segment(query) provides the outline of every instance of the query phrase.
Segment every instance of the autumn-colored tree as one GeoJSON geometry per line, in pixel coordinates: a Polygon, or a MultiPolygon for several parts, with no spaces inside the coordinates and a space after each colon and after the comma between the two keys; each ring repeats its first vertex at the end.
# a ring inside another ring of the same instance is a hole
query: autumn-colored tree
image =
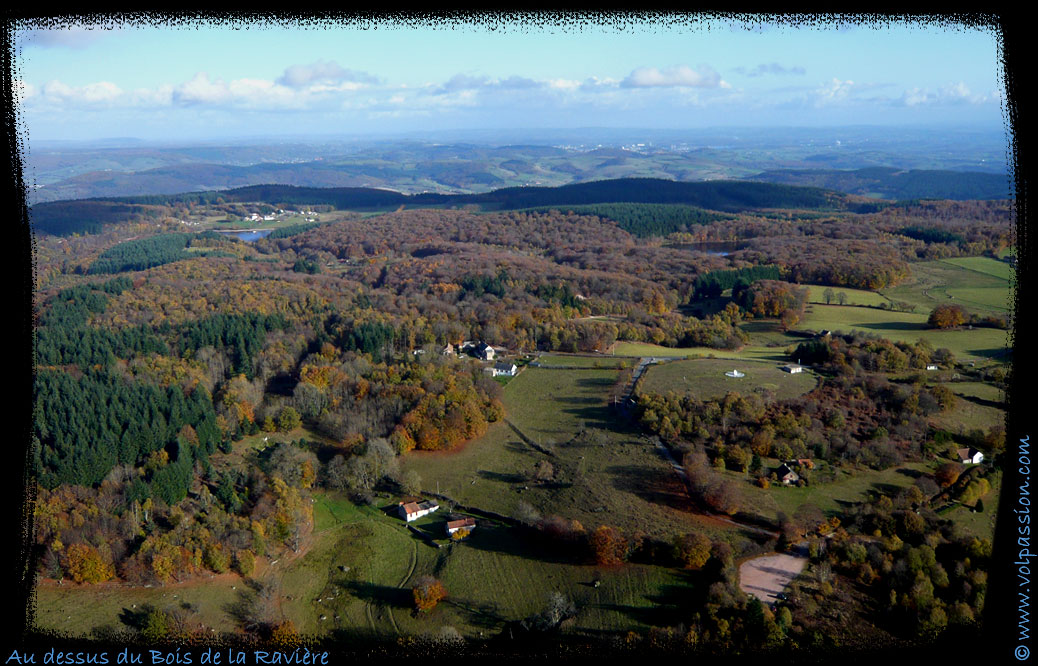
{"type": "Polygon", "coordinates": [[[675,539],[675,548],[677,559],[683,563],[686,568],[697,568],[701,567],[706,563],[710,556],[711,550],[711,543],[709,539],[701,534],[697,533],[690,533],[675,539]]]}
{"type": "Polygon", "coordinates": [[[113,577],[115,573],[113,564],[103,557],[95,547],[84,544],[73,544],[65,549],[67,564],[66,569],[69,575],[75,582],[96,583],[106,581],[113,577]]]}
{"type": "Polygon", "coordinates": [[[294,624],[291,620],[286,620],[277,625],[271,630],[270,639],[271,644],[278,647],[289,648],[300,646],[302,642],[299,633],[294,624]]]}
{"type": "Polygon", "coordinates": [[[938,484],[943,488],[947,488],[956,482],[963,470],[962,465],[954,462],[950,462],[940,465],[934,473],[934,477],[938,484]]]}
{"type": "Polygon", "coordinates": [[[943,304],[936,307],[931,313],[928,320],[928,324],[932,327],[941,329],[961,326],[969,320],[969,315],[963,307],[957,305],[943,304]]]}
{"type": "Polygon", "coordinates": [[[627,559],[628,542],[619,529],[606,525],[602,525],[591,535],[590,544],[596,563],[600,565],[620,565],[627,559]]]}
{"type": "Polygon", "coordinates": [[[417,612],[431,612],[441,600],[447,597],[447,592],[442,582],[430,576],[422,576],[416,582],[412,588],[413,598],[417,612]]]}

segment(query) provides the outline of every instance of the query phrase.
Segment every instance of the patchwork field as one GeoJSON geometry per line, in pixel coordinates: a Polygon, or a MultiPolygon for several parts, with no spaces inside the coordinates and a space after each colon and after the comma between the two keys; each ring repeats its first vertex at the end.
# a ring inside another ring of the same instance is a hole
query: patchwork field
{"type": "Polygon", "coordinates": [[[697,359],[682,361],[674,361],[652,366],[645,373],[639,383],[639,391],[645,393],[690,392],[699,399],[709,399],[723,396],[729,391],[747,393],[760,389],[766,389],[774,392],[776,398],[781,400],[799,396],[813,389],[817,383],[817,378],[810,372],[791,374],[782,370],[779,364],[750,361],[733,362],[728,359],[697,359]],[[724,375],[735,368],[746,375],[740,378],[732,378],[724,375]]]}

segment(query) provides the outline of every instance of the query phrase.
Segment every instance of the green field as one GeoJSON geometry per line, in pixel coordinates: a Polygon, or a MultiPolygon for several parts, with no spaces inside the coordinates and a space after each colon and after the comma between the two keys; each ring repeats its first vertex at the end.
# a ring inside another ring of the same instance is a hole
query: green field
{"type": "MultiPolygon", "coordinates": [[[[596,631],[646,627],[647,622],[638,618],[638,611],[647,617],[663,590],[683,586],[683,573],[665,568],[640,565],[606,569],[547,557],[537,546],[524,540],[518,530],[488,523],[479,525],[465,541],[436,549],[409,534],[400,520],[380,515],[358,524],[342,524],[336,548],[327,558],[307,558],[307,566],[298,567],[298,578],[306,587],[285,587],[300,592],[298,606],[306,610],[293,618],[314,633],[336,630],[387,637],[433,633],[448,625],[467,637],[498,632],[505,622],[522,619],[545,609],[549,592],[560,591],[576,603],[579,610],[572,629],[596,631]],[[423,575],[432,575],[442,581],[449,595],[432,613],[416,617],[412,613],[411,584],[423,575]],[[602,582],[597,590],[588,583],[598,576],[602,582]],[[306,574],[313,573],[319,582],[305,581],[306,574]],[[352,566],[346,573],[341,570],[342,565],[352,566]]],[[[442,515],[428,525],[442,524],[442,515]]]]}
{"type": "Polygon", "coordinates": [[[690,392],[699,400],[723,397],[729,390],[745,394],[760,388],[771,390],[779,400],[796,397],[814,389],[818,379],[809,371],[793,374],[783,371],[778,364],[760,362],[740,361],[735,363],[727,359],[698,359],[685,361],[673,361],[653,366],[646,370],[639,383],[638,390],[643,393],[690,392]],[[734,368],[744,373],[746,377],[732,378],[724,375],[734,368]]]}
{"type": "MultiPolygon", "coordinates": [[[[748,345],[737,351],[724,350],[705,347],[673,348],[656,345],[649,343],[627,342],[617,342],[612,351],[617,356],[637,357],[684,358],[689,357],[720,358],[784,362],[788,362],[785,352],[785,347],[769,347],[753,345],[748,345]]],[[[790,345],[797,339],[790,337],[790,345]]]]}
{"type": "Polygon", "coordinates": [[[215,628],[217,633],[233,630],[234,624],[226,609],[235,603],[244,587],[241,579],[234,574],[202,579],[196,584],[148,588],[140,587],[126,587],[113,583],[80,586],[67,582],[63,585],[41,584],[36,587],[35,625],[39,630],[60,632],[76,636],[89,636],[96,630],[129,630],[121,618],[141,613],[145,604],[166,611],[178,610],[185,613],[194,627],[201,623],[207,628],[215,628]]]}
{"type": "Polygon", "coordinates": [[[904,301],[917,306],[916,314],[928,315],[939,304],[958,304],[970,311],[980,314],[1004,314],[1012,310],[1012,305],[1009,300],[1012,269],[1008,264],[993,259],[981,257],[965,257],[911,264],[912,277],[905,284],[881,290],[882,295],[893,301],[904,301]]]}
{"type": "MultiPolygon", "coordinates": [[[[830,467],[822,462],[816,469],[808,472],[812,482],[804,487],[785,486],[777,482],[765,490],[749,482],[749,475],[728,471],[723,473],[742,482],[740,486],[746,507],[750,511],[773,520],[781,513],[791,516],[803,505],[812,504],[828,516],[844,511],[847,504],[864,501],[874,492],[890,493],[912,485],[917,474],[932,472],[931,466],[925,463],[909,463],[882,471],[867,470],[838,470],[833,481],[822,481],[830,467]]],[[[765,470],[772,471],[779,466],[779,460],[765,459],[765,470]]]]}
{"type": "Polygon", "coordinates": [[[522,500],[544,515],[556,514],[579,521],[591,530],[605,523],[664,537],[701,528],[718,536],[732,532],[701,520],[689,512],[685,491],[670,466],[640,433],[617,421],[609,410],[610,390],[619,374],[614,370],[560,370],[527,368],[503,390],[508,423],[493,424],[484,436],[451,453],[410,452],[404,460],[405,469],[419,473],[423,490],[446,494],[462,504],[514,516],[522,500]],[[540,485],[531,478],[538,461],[549,460],[556,472],[554,481],[540,485]],[[552,457],[528,445],[512,426],[540,447],[554,451],[552,457]]]}
{"type": "Polygon", "coordinates": [[[972,397],[987,401],[1000,403],[1005,401],[1005,394],[1003,390],[993,385],[981,382],[954,382],[946,385],[956,394],[965,397],[972,397]]]}
{"type": "Polygon", "coordinates": [[[922,338],[930,342],[934,348],[947,348],[959,359],[979,360],[998,356],[1008,344],[1007,331],[993,328],[984,328],[940,330],[928,328],[926,323],[930,312],[916,313],[893,312],[871,308],[828,306],[815,304],[809,307],[801,326],[807,329],[818,330],[828,329],[837,332],[856,332],[872,333],[894,341],[915,342],[922,338]]]}
{"type": "Polygon", "coordinates": [[[836,295],[842,293],[846,296],[845,306],[859,305],[864,306],[878,306],[889,301],[877,292],[848,288],[817,285],[802,285],[808,288],[809,292],[808,303],[826,304],[824,293],[828,288],[835,292],[830,304],[834,305],[839,303],[836,295]]]}
{"type": "Polygon", "coordinates": [[[975,429],[989,429],[997,425],[1005,426],[1006,413],[1003,409],[993,406],[979,404],[956,396],[955,405],[950,409],[930,417],[930,421],[936,426],[954,433],[966,433],[975,429]]]}
{"type": "Polygon", "coordinates": [[[593,356],[587,356],[552,354],[544,354],[535,359],[541,366],[556,367],[607,368],[618,368],[622,365],[630,366],[634,363],[629,359],[603,355],[593,356]]]}
{"type": "Polygon", "coordinates": [[[987,257],[957,257],[941,260],[941,262],[963,268],[972,271],[992,276],[1007,281],[1012,281],[1015,275],[1015,271],[1008,263],[987,257]]]}

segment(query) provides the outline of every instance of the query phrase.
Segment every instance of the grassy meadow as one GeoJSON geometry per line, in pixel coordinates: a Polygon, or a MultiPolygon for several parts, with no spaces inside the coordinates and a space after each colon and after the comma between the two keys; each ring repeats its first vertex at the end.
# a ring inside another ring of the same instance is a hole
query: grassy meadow
{"type": "Polygon", "coordinates": [[[699,399],[710,399],[724,396],[729,391],[747,393],[759,389],[771,390],[779,400],[793,398],[812,390],[817,385],[817,377],[808,371],[792,374],[782,370],[779,364],[740,360],[735,362],[728,359],[697,359],[674,361],[652,366],[645,372],[639,383],[639,391],[646,393],[665,393],[670,390],[680,393],[691,392],[699,399]],[[746,375],[740,378],[731,378],[724,374],[735,368],[746,375]]]}

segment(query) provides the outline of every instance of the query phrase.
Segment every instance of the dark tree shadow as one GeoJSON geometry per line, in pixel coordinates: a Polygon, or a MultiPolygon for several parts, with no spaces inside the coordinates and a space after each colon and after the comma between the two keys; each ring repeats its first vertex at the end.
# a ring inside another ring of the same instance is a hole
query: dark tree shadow
{"type": "Polygon", "coordinates": [[[612,486],[618,490],[633,494],[648,502],[671,507],[683,511],[687,511],[693,508],[690,500],[681,481],[673,473],[665,473],[645,467],[632,465],[611,466],[604,471],[612,476],[612,486]]]}
{"type": "Polygon", "coordinates": [[[504,473],[485,470],[479,470],[477,473],[481,478],[494,481],[511,484],[523,483],[527,480],[525,476],[517,473],[504,473]]]}
{"type": "Polygon", "coordinates": [[[413,594],[409,588],[400,588],[366,582],[351,581],[337,583],[340,587],[356,598],[369,603],[397,608],[411,608],[414,604],[413,594]]]}

